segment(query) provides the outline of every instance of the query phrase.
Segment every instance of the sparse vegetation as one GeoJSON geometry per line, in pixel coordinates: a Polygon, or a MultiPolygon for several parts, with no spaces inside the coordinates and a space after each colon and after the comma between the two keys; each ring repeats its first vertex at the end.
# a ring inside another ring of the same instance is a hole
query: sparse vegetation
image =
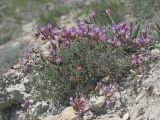
{"type": "MultiPolygon", "coordinates": [[[[160,44],[160,22],[158,17],[160,9],[159,8],[160,4],[159,0],[110,0],[93,1],[87,3],[79,3],[79,1],[61,0],[60,1],[54,0],[14,0],[8,3],[8,0],[3,1],[2,8],[0,12],[0,20],[2,23],[0,31],[3,34],[0,37],[0,45],[6,43],[12,39],[16,39],[21,34],[23,25],[34,20],[37,24],[35,26],[37,30],[35,38],[39,40],[39,43],[43,42],[40,46],[24,51],[20,60],[21,72],[30,78],[31,86],[33,87],[32,96],[37,101],[53,100],[57,105],[67,106],[69,105],[79,112],[83,111],[85,100],[95,96],[100,96],[99,90],[102,89],[102,94],[107,98],[106,106],[112,107],[113,99],[111,99],[116,90],[120,92],[119,88],[125,89],[126,79],[132,79],[141,73],[141,67],[148,62],[144,60],[145,55],[149,53],[151,49],[159,48],[160,44]],[[69,13],[78,10],[78,14],[75,17],[75,25],[68,27],[60,27],[59,22],[61,16],[69,15],[69,13]],[[107,77],[106,81],[101,80],[107,77]],[[80,20],[82,16],[85,20],[80,20]]],[[[9,62],[5,59],[16,59],[18,55],[17,54],[22,48],[19,46],[13,49],[15,54],[10,53],[10,47],[8,57],[4,58],[1,57],[1,61],[9,62]]],[[[25,99],[24,103],[21,105],[24,112],[28,112],[29,104],[29,100],[25,99]]],[[[6,66],[4,64],[0,66],[6,66]]]]}

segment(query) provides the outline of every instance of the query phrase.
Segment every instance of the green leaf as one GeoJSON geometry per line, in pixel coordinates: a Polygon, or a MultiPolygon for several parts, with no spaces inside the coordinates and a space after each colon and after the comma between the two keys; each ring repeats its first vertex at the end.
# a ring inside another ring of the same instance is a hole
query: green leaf
{"type": "Polygon", "coordinates": [[[160,36],[160,26],[157,24],[159,23],[155,23],[157,27],[157,29],[155,29],[160,36]]]}
{"type": "Polygon", "coordinates": [[[140,30],[140,22],[137,27],[137,28],[133,34],[133,39],[137,37],[140,30]]]}

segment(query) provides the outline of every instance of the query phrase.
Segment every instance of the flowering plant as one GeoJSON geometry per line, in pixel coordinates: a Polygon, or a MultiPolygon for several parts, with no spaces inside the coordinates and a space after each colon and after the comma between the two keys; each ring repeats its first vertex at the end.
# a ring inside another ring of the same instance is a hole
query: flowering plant
{"type": "Polygon", "coordinates": [[[26,97],[24,101],[21,105],[24,112],[27,112],[29,108],[29,101],[26,97]]]}
{"type": "Polygon", "coordinates": [[[75,98],[75,100],[72,96],[70,99],[70,106],[72,106],[76,111],[80,112],[84,110],[85,106],[85,99],[83,97],[75,98]]]}
{"type": "MultiPolygon", "coordinates": [[[[97,14],[94,12],[90,15],[88,21],[79,21],[73,26],[69,28],[64,27],[58,28],[53,27],[50,23],[45,26],[37,26],[37,31],[35,35],[36,39],[40,39],[46,44],[48,45],[46,51],[42,51],[40,47],[37,49],[33,49],[30,51],[25,52],[21,60],[22,71],[23,71],[25,75],[30,71],[32,78],[34,87],[36,91],[41,99],[52,99],[60,101],[67,101],[69,96],[83,95],[86,96],[96,87],[97,78],[99,79],[109,74],[117,81],[121,79],[124,74],[128,74],[130,69],[134,66],[140,64],[138,56],[145,53],[146,49],[150,42],[150,38],[147,34],[148,31],[147,28],[143,29],[141,33],[138,25],[137,29],[131,27],[130,23],[115,23],[108,8],[103,13],[105,17],[109,17],[113,23],[109,27],[95,24],[96,20],[95,18],[97,14]],[[90,85],[92,89],[88,89],[90,85]]],[[[105,95],[108,96],[109,87],[105,86],[103,90],[105,95]]],[[[81,100],[77,103],[73,100],[71,100],[74,107],[78,109],[76,104],[79,105],[81,100]]]]}

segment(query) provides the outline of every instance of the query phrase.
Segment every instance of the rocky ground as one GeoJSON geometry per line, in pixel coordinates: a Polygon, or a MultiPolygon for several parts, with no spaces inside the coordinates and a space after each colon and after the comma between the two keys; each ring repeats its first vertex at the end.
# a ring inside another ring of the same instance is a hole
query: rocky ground
{"type": "Polygon", "coordinates": [[[6,72],[7,70],[11,68],[11,66],[12,66],[17,63],[23,50],[26,48],[28,47],[26,46],[31,46],[31,45],[34,40],[34,36],[33,38],[34,34],[34,27],[35,23],[34,21],[27,24],[24,24],[22,27],[22,31],[20,36],[17,39],[13,40],[10,41],[2,45],[0,45],[0,57],[1,55],[0,60],[0,80],[2,77],[2,73],[6,72]]]}
{"type": "Polygon", "coordinates": [[[56,106],[53,101],[40,101],[34,100],[31,96],[33,89],[27,76],[23,77],[22,73],[19,72],[19,65],[16,65],[6,73],[4,75],[3,81],[5,82],[5,86],[1,86],[0,99],[0,120],[159,120],[160,116],[160,112],[159,107],[160,109],[160,86],[159,82],[160,74],[160,51],[157,49],[152,50],[150,55],[146,57],[146,60],[152,61],[148,68],[148,72],[145,73],[145,75],[138,75],[137,79],[132,82],[126,85],[126,89],[121,91],[120,93],[117,91],[115,92],[114,97],[116,99],[116,103],[112,109],[109,109],[103,106],[106,100],[105,96],[93,97],[87,101],[88,105],[87,109],[80,116],[72,107],[56,106]],[[29,98],[30,106],[29,111],[26,113],[23,112],[20,103],[22,103],[24,98],[29,98]],[[60,109],[57,111],[57,107],[60,109]]]}
{"type": "MultiPolygon", "coordinates": [[[[34,42],[34,36],[33,27],[35,24],[34,20],[22,26],[22,32],[20,36],[16,39],[0,46],[0,74],[4,73],[2,79],[0,83],[0,120],[160,120],[160,86],[159,82],[160,78],[160,51],[156,49],[151,51],[150,55],[146,57],[147,60],[152,61],[147,68],[147,72],[143,75],[138,75],[136,79],[132,82],[126,83],[126,89],[121,91],[120,94],[117,90],[113,97],[117,100],[116,101],[115,105],[111,110],[103,106],[107,99],[104,96],[94,97],[87,101],[88,107],[84,113],[80,115],[71,107],[57,106],[52,100],[46,101],[38,101],[32,98],[33,88],[30,83],[29,76],[24,77],[22,73],[19,70],[19,65],[15,65],[13,64],[17,64],[17,61],[22,50],[26,45],[32,46],[34,42]],[[23,103],[24,98],[28,98],[30,103],[30,107],[27,113],[23,112],[21,105],[22,101],[23,103]],[[11,69],[11,65],[14,65],[12,68],[11,69]],[[9,71],[5,73],[5,71],[9,71]]],[[[63,26],[67,24],[69,25],[73,24],[74,15],[73,12],[68,14],[61,17],[59,24],[63,26]],[[68,21],[66,21],[66,18],[69,18],[68,21]]]]}

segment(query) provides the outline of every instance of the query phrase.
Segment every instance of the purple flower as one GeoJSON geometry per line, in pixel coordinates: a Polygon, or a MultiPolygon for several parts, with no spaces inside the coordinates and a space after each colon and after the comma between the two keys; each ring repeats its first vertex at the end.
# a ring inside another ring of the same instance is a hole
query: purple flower
{"type": "Polygon", "coordinates": [[[75,103],[73,97],[71,97],[70,100],[70,106],[74,107],[75,105],[75,103]]]}
{"type": "Polygon", "coordinates": [[[138,56],[137,58],[136,54],[132,54],[131,58],[131,62],[133,65],[137,65],[138,63],[138,56]]]}
{"type": "Polygon", "coordinates": [[[98,37],[100,41],[105,41],[106,40],[106,36],[104,32],[100,31],[99,33],[98,31],[98,37]]]}
{"type": "Polygon", "coordinates": [[[150,38],[146,37],[145,39],[144,37],[144,43],[147,44],[151,41],[150,38]]]}
{"type": "Polygon", "coordinates": [[[113,107],[114,103],[114,101],[112,100],[107,100],[106,103],[106,107],[111,108],[113,107]]]}
{"type": "Polygon", "coordinates": [[[58,41],[54,40],[50,40],[50,43],[54,49],[55,49],[59,48],[59,44],[58,41]]]}
{"type": "Polygon", "coordinates": [[[60,35],[61,33],[61,38],[69,40],[76,39],[77,35],[78,35],[78,31],[76,27],[72,27],[68,29],[65,28],[67,27],[62,27],[61,30],[60,35]]]}
{"type": "Polygon", "coordinates": [[[76,111],[81,112],[81,110],[83,110],[85,106],[85,98],[81,96],[81,97],[74,99],[72,96],[70,99],[70,106],[72,106],[76,111]]]}
{"type": "Polygon", "coordinates": [[[48,31],[51,31],[53,28],[51,24],[52,23],[48,23],[47,27],[48,31]]]}
{"type": "Polygon", "coordinates": [[[79,37],[83,37],[84,35],[84,31],[80,29],[79,30],[78,28],[77,33],[79,37]]]}
{"type": "Polygon", "coordinates": [[[43,40],[52,40],[50,39],[54,40],[55,38],[56,32],[52,25],[51,25],[49,22],[47,26],[39,26],[35,27],[37,28],[36,38],[40,38],[39,37],[43,40]]]}
{"type": "Polygon", "coordinates": [[[89,15],[94,18],[95,16],[96,18],[96,12],[94,11],[89,15]]]}
{"type": "Polygon", "coordinates": [[[139,49],[143,52],[146,50],[144,49],[146,48],[142,47],[139,49]]]}
{"type": "Polygon", "coordinates": [[[26,49],[23,53],[22,55],[24,57],[22,58],[29,59],[30,55],[30,53],[28,49],[26,49]]]}
{"type": "Polygon", "coordinates": [[[99,82],[97,82],[97,84],[95,88],[96,91],[100,90],[102,86],[103,85],[99,82]]]}
{"type": "Polygon", "coordinates": [[[104,12],[105,17],[106,16],[110,16],[111,11],[109,10],[111,9],[105,9],[104,12]]]}
{"type": "Polygon", "coordinates": [[[55,38],[56,33],[55,29],[52,29],[50,32],[50,36],[52,39],[53,41],[55,38]]]}
{"type": "Polygon", "coordinates": [[[81,96],[79,99],[80,104],[84,104],[85,100],[85,98],[81,96]]]}
{"type": "Polygon", "coordinates": [[[141,35],[142,38],[147,38],[147,29],[143,29],[140,35],[141,35]]]}
{"type": "Polygon", "coordinates": [[[55,60],[56,64],[60,64],[61,62],[61,57],[57,56],[56,55],[55,60]]]}
{"type": "Polygon", "coordinates": [[[115,43],[117,47],[121,46],[121,41],[120,40],[116,40],[116,42],[115,43]]]}
{"type": "Polygon", "coordinates": [[[140,35],[141,36],[139,36],[134,39],[134,43],[140,47],[141,50],[141,47],[145,47],[149,42],[150,44],[150,39],[147,35],[146,31],[143,30],[140,35]]]}
{"type": "Polygon", "coordinates": [[[59,41],[60,47],[61,48],[65,48],[70,47],[71,43],[68,39],[64,38],[63,38],[59,41]]]}
{"type": "Polygon", "coordinates": [[[91,27],[93,28],[90,28],[90,30],[88,34],[90,37],[91,38],[94,40],[98,39],[98,33],[99,29],[95,27],[91,27]]]}
{"type": "Polygon", "coordinates": [[[149,43],[150,41],[150,39],[147,34],[147,30],[145,29],[143,29],[140,35],[143,40],[143,42],[145,45],[149,43]]]}
{"type": "Polygon", "coordinates": [[[113,42],[112,38],[109,38],[107,41],[108,43],[114,45],[114,40],[113,42]]]}
{"type": "Polygon", "coordinates": [[[118,47],[121,46],[121,41],[116,38],[111,39],[113,38],[111,38],[106,41],[110,44],[118,47]]]}
{"type": "Polygon", "coordinates": [[[129,38],[130,34],[129,27],[127,24],[123,23],[119,24],[113,24],[112,26],[112,30],[115,36],[121,40],[121,41],[125,39],[129,38]]]}
{"type": "Polygon", "coordinates": [[[102,89],[103,94],[106,96],[111,92],[111,86],[110,85],[108,86],[103,86],[102,89]]]}
{"type": "Polygon", "coordinates": [[[134,44],[140,45],[142,41],[141,37],[136,37],[138,38],[135,38],[134,42],[136,43],[134,44]]]}
{"type": "Polygon", "coordinates": [[[66,28],[67,27],[63,27],[62,26],[61,31],[60,33],[62,38],[67,38],[68,36],[68,32],[66,28]]]}
{"type": "Polygon", "coordinates": [[[24,75],[27,75],[29,71],[29,65],[27,63],[23,65],[22,68],[24,75]]]}
{"type": "Polygon", "coordinates": [[[94,27],[90,28],[90,29],[88,33],[89,37],[93,40],[98,41],[105,41],[106,37],[105,33],[102,31],[104,30],[102,30],[98,27],[94,27]]]}
{"type": "Polygon", "coordinates": [[[69,35],[70,40],[71,39],[75,39],[77,36],[77,29],[75,27],[71,27],[71,29],[70,27],[68,31],[69,35]]]}
{"type": "Polygon", "coordinates": [[[55,49],[54,49],[51,47],[49,47],[49,51],[50,55],[54,55],[55,53],[55,49]]]}
{"type": "Polygon", "coordinates": [[[89,30],[88,24],[87,26],[84,22],[80,21],[77,21],[77,28],[78,26],[77,34],[81,37],[82,37],[86,36],[89,30]]]}
{"type": "Polygon", "coordinates": [[[118,24],[114,24],[113,23],[112,28],[113,33],[117,33],[115,32],[119,29],[119,25],[118,24]]]}
{"type": "Polygon", "coordinates": [[[28,112],[27,111],[29,107],[29,101],[26,97],[24,101],[21,105],[24,112],[28,112]]]}
{"type": "Polygon", "coordinates": [[[85,106],[85,98],[81,96],[82,97],[80,97],[76,100],[77,102],[76,103],[77,111],[80,112],[81,112],[81,109],[82,111],[85,106]]]}

